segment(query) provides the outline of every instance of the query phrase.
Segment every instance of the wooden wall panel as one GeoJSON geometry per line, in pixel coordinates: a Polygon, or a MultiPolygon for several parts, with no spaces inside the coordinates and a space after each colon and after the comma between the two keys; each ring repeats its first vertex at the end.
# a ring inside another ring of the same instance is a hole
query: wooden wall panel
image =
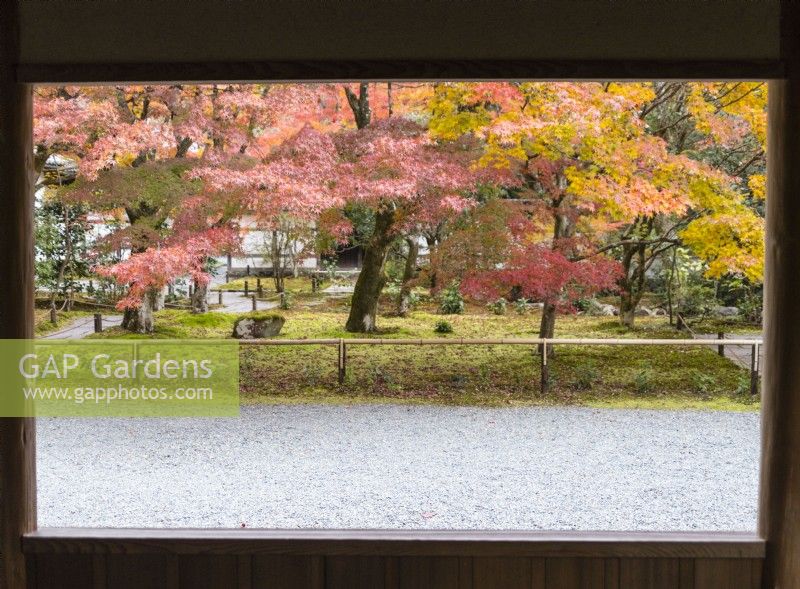
{"type": "Polygon", "coordinates": [[[459,557],[443,557],[439,558],[429,557],[403,557],[398,560],[398,589],[459,589],[461,564],[459,557]]]}
{"type": "Polygon", "coordinates": [[[534,578],[540,579],[543,572],[544,560],[527,558],[495,558],[475,557],[473,561],[473,577],[472,588],[477,589],[491,589],[502,587],[509,589],[530,589],[534,584],[534,578]]]}
{"type": "Polygon", "coordinates": [[[642,559],[624,559],[620,560],[619,586],[628,589],[691,589],[694,585],[693,575],[694,575],[693,561],[689,559],[668,558],[662,559],[644,558],[642,559]]]}
{"type": "Polygon", "coordinates": [[[750,559],[698,559],[695,563],[694,585],[695,589],[759,589],[761,585],[761,570],[760,563],[750,559]]]}
{"type": "Polygon", "coordinates": [[[620,559],[614,558],[606,558],[604,566],[605,580],[605,585],[606,589],[620,589],[623,587],[620,583],[620,559]]]}
{"type": "Polygon", "coordinates": [[[163,530],[67,529],[51,528],[24,535],[22,546],[28,561],[29,589],[89,587],[95,589],[154,588],[183,589],[475,589],[759,589],[765,548],[763,540],[744,533],[653,533],[649,534],[607,533],[398,532],[394,539],[379,531],[163,530]]]}
{"type": "Polygon", "coordinates": [[[605,564],[605,559],[597,558],[552,558],[546,560],[546,573],[545,588],[550,589],[605,589],[606,585],[605,564]]]}
{"type": "Polygon", "coordinates": [[[28,589],[85,589],[95,587],[93,567],[93,559],[91,555],[47,555],[43,556],[28,556],[28,589]]]}
{"type": "Polygon", "coordinates": [[[178,573],[180,589],[214,589],[227,586],[233,588],[241,587],[239,557],[234,555],[188,555],[179,557],[178,573]]]}
{"type": "Polygon", "coordinates": [[[156,554],[116,554],[102,555],[37,553],[28,556],[28,589],[218,589],[557,589],[761,589],[762,558],[696,558],[476,557],[428,556],[324,556],[221,554],[172,555],[156,554]]]}
{"type": "Polygon", "coordinates": [[[174,555],[150,554],[115,554],[106,556],[106,586],[111,589],[179,589],[179,578],[178,557],[174,555]]]}
{"type": "Polygon", "coordinates": [[[252,589],[324,589],[325,565],[323,558],[314,556],[268,555],[257,555],[252,560],[252,589]]]}
{"type": "Polygon", "coordinates": [[[388,589],[386,581],[386,559],[382,557],[362,556],[334,556],[325,559],[325,589],[388,589]]]}

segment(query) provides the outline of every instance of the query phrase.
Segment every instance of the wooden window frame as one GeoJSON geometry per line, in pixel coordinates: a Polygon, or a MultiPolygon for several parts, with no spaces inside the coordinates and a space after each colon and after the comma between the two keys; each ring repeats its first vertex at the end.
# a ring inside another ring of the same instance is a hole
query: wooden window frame
{"type": "Polygon", "coordinates": [[[169,553],[174,554],[326,554],[523,556],[764,558],[763,587],[791,587],[800,577],[800,468],[800,398],[800,360],[800,337],[791,331],[800,323],[800,309],[795,300],[800,281],[791,267],[800,254],[800,199],[790,197],[800,193],[800,56],[795,38],[799,9],[783,8],[781,59],[764,61],[686,62],[664,61],[391,61],[281,62],[194,64],[19,65],[16,19],[3,19],[0,30],[0,123],[6,136],[0,143],[0,195],[3,199],[3,215],[0,219],[0,251],[7,253],[0,269],[0,284],[12,285],[0,299],[0,338],[29,338],[33,335],[32,84],[193,81],[289,81],[385,79],[422,80],[441,78],[474,79],[627,79],[648,78],[681,79],[770,79],[765,336],[766,355],[762,409],[763,438],[758,532],[754,534],[515,532],[362,531],[310,530],[299,531],[56,529],[36,529],[35,420],[28,418],[2,418],[0,442],[0,507],[3,577],[9,589],[26,587],[25,554],[169,553]]]}

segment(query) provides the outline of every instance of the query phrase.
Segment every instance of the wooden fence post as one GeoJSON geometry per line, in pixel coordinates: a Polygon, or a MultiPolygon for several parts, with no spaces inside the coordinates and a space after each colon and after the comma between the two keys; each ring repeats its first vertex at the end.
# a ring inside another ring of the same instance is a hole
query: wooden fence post
{"type": "MultiPolygon", "coordinates": [[[[722,357],[726,356],[725,355],[725,347],[722,343],[718,347],[718,355],[722,357]]],[[[725,335],[723,331],[719,331],[717,334],[717,339],[719,340],[723,340],[725,339],[725,335]]]]}
{"type": "Polygon", "coordinates": [[[541,352],[540,356],[541,362],[541,394],[544,395],[548,393],[549,375],[547,341],[548,340],[543,339],[541,347],[541,352]]]}
{"type": "Polygon", "coordinates": [[[222,290],[219,290],[218,293],[218,303],[219,305],[223,305],[223,294],[222,290]]]}
{"type": "Polygon", "coordinates": [[[230,280],[230,276],[229,272],[226,272],[225,277],[225,282],[226,284],[229,283],[230,280]]]}
{"type": "Polygon", "coordinates": [[[94,331],[95,333],[99,333],[103,331],[102,322],[102,314],[100,313],[95,313],[94,316],[94,331]]]}
{"type": "Polygon", "coordinates": [[[346,373],[346,344],[344,343],[344,339],[340,338],[338,348],[338,382],[340,385],[344,384],[346,373]]]}
{"type": "Polygon", "coordinates": [[[249,294],[249,284],[247,280],[245,280],[244,283],[244,295],[246,298],[249,294]]]}
{"type": "Polygon", "coordinates": [[[257,302],[256,295],[251,295],[252,305],[252,310],[255,311],[257,310],[257,302]]]}
{"type": "Polygon", "coordinates": [[[750,394],[753,396],[758,394],[759,374],[760,367],[759,364],[759,346],[756,342],[752,347],[751,351],[752,355],[751,361],[750,380],[750,394]]]}

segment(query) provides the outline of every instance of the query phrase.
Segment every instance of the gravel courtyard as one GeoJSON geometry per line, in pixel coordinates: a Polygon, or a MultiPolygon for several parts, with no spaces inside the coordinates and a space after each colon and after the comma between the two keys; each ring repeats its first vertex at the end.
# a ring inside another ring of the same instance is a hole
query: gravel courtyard
{"type": "Polygon", "coordinates": [[[294,405],[244,407],[240,418],[196,419],[38,419],[38,452],[39,526],[345,528],[555,529],[612,530],[754,530],[756,521],[759,427],[757,413],[651,411],[573,408],[506,408],[498,409],[389,405],[324,406],[294,405]]]}

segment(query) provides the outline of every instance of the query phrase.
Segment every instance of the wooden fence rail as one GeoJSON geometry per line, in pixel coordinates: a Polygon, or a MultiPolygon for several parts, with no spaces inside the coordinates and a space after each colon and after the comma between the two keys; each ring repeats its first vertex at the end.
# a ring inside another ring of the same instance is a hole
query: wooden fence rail
{"type": "MultiPolygon", "coordinates": [[[[546,394],[549,382],[548,350],[555,346],[597,346],[601,345],[624,346],[719,346],[718,339],[631,339],[609,338],[442,338],[423,339],[359,338],[331,338],[329,339],[261,339],[241,340],[239,344],[249,346],[302,346],[306,345],[337,346],[338,350],[337,364],[339,384],[343,384],[346,377],[347,347],[360,345],[371,346],[392,345],[396,346],[411,345],[421,346],[434,345],[514,345],[535,346],[540,350],[541,374],[541,392],[546,394]]],[[[763,342],[759,339],[727,339],[725,345],[750,346],[752,355],[750,370],[750,395],[758,394],[759,370],[760,372],[759,351],[763,342]]]]}

